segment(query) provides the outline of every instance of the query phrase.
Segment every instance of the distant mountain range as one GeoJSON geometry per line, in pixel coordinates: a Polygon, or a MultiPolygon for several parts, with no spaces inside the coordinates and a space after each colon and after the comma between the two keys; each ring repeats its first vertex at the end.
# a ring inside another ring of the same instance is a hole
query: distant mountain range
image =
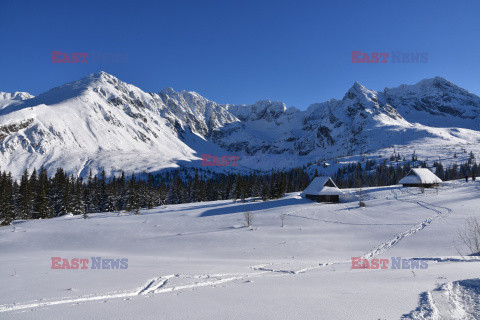
{"type": "Polygon", "coordinates": [[[94,173],[103,168],[110,174],[123,170],[130,172],[154,172],[177,166],[201,166],[201,154],[240,156],[239,167],[220,167],[215,170],[264,170],[302,165],[312,161],[369,153],[374,154],[393,146],[431,154],[430,148],[437,150],[450,147],[464,146],[477,150],[480,142],[480,98],[441,77],[423,80],[414,85],[404,85],[379,92],[367,89],[356,81],[342,99],[312,104],[305,112],[292,107],[288,108],[284,103],[263,100],[251,105],[220,105],[193,92],[186,91],[176,92],[171,87],[157,93],[148,93],[103,71],[50,90],[35,97],[25,92],[5,93],[0,91],[0,168],[11,172],[17,178],[26,168],[30,170],[44,165],[52,174],[59,166],[78,176],[86,176],[91,169],[94,173]]]}

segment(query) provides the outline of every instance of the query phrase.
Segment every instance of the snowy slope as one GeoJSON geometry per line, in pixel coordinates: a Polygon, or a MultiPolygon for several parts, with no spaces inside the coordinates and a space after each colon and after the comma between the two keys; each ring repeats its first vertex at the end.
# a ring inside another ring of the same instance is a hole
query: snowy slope
{"type": "Polygon", "coordinates": [[[56,88],[20,104],[10,105],[0,111],[0,126],[17,125],[18,129],[3,138],[0,148],[2,154],[0,166],[12,170],[14,175],[18,175],[26,168],[45,166],[52,172],[60,165],[70,172],[81,174],[88,173],[89,168],[96,169],[104,166],[108,171],[121,169],[141,171],[146,170],[158,170],[179,160],[191,159],[194,151],[179,140],[173,126],[160,115],[165,106],[156,101],[152,96],[105,73],[99,73],[56,88]]]}
{"type": "Polygon", "coordinates": [[[378,155],[395,145],[409,155],[415,150],[430,157],[442,156],[443,151],[463,148],[480,153],[480,98],[442,78],[427,79],[411,86],[404,85],[379,92],[367,89],[357,81],[341,100],[333,99],[326,102],[313,104],[304,112],[283,103],[263,100],[251,105],[221,105],[207,99],[194,92],[186,91],[176,92],[170,87],[158,93],[147,93],[104,72],[100,72],[33,97],[25,93],[0,94],[0,168],[11,171],[16,178],[27,168],[45,166],[52,174],[60,165],[73,174],[82,175],[105,168],[108,174],[122,169],[128,172],[153,172],[180,165],[201,166],[201,154],[228,155],[240,155],[239,168],[225,168],[243,170],[294,167],[313,161],[364,154],[378,155]]]}
{"type": "Polygon", "coordinates": [[[35,97],[26,92],[13,92],[15,93],[0,92],[0,110],[8,106],[17,104],[21,104],[22,101],[25,100],[35,97]]]}
{"type": "Polygon", "coordinates": [[[467,118],[467,113],[472,116],[480,113],[480,98],[457,87],[449,91],[439,89],[435,86],[439,78],[432,80],[425,80],[407,90],[388,90],[388,95],[369,90],[357,82],[352,87],[341,100],[332,100],[322,103],[312,104],[304,113],[292,108],[287,110],[284,104],[263,101],[251,106],[237,106],[228,108],[243,121],[241,125],[236,123],[228,125],[216,135],[216,142],[232,151],[245,151],[248,155],[263,154],[314,155],[321,158],[327,158],[371,152],[393,145],[411,145],[426,139],[430,141],[432,145],[439,144],[449,145],[468,144],[479,141],[478,126],[480,118],[467,118]],[[418,99],[432,106],[431,114],[425,111],[413,117],[409,107],[417,105],[411,90],[420,95],[418,99]],[[460,110],[460,106],[469,111],[458,111],[458,120],[455,114],[432,114],[436,110],[460,110]],[[441,106],[436,104],[440,96],[444,100],[441,106]],[[466,134],[460,129],[452,127],[467,128],[466,134]],[[409,118],[403,117],[404,112],[409,118]]]}
{"type": "Polygon", "coordinates": [[[302,199],[295,193],[275,201],[238,203],[223,201],[175,205],[143,211],[141,215],[106,213],[91,214],[87,220],[77,216],[65,216],[52,219],[21,222],[0,229],[0,318],[7,319],[236,319],[382,319],[478,319],[480,315],[480,260],[460,257],[454,245],[459,240],[457,230],[463,227],[467,217],[478,214],[480,183],[455,181],[444,184],[437,195],[436,190],[426,190],[423,195],[418,189],[395,186],[364,189],[365,208],[359,208],[354,196],[358,190],[347,190],[340,204],[319,204],[302,199]],[[51,257],[74,258],[128,258],[128,268],[123,270],[51,270],[51,257]],[[391,259],[395,257],[425,259],[428,264],[428,269],[351,269],[351,257],[391,259]],[[253,213],[253,229],[243,227],[245,210],[253,213]],[[285,214],[285,226],[281,227],[280,214],[285,214]]]}
{"type": "Polygon", "coordinates": [[[440,77],[436,77],[432,79],[425,79],[414,85],[402,85],[393,89],[386,88],[383,93],[379,93],[379,99],[396,107],[397,111],[407,120],[412,123],[418,122],[428,126],[439,127],[460,127],[480,131],[480,97],[473,94],[445,79],[440,77]]]}
{"type": "Polygon", "coordinates": [[[0,100],[25,100],[35,97],[27,92],[13,92],[15,93],[0,92],[0,100]]]}
{"type": "Polygon", "coordinates": [[[236,117],[226,110],[223,106],[208,100],[196,93],[186,91],[176,92],[171,88],[167,88],[160,92],[159,96],[167,107],[168,113],[162,115],[167,118],[173,123],[177,122],[184,131],[188,129],[193,133],[199,135],[205,138],[211,135],[212,131],[223,126],[228,123],[239,121],[236,117]]]}

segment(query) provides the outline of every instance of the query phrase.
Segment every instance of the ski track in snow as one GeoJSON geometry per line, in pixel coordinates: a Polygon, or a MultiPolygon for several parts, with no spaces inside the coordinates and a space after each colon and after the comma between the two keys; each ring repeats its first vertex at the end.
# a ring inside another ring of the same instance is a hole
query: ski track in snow
{"type": "Polygon", "coordinates": [[[419,307],[409,313],[402,316],[402,319],[413,319],[417,320],[436,319],[469,320],[478,320],[480,312],[480,279],[477,278],[444,283],[432,291],[427,291],[420,294],[419,307]]]}
{"type": "MultiPolygon", "coordinates": [[[[416,233],[417,232],[422,230],[436,220],[444,218],[453,211],[449,208],[440,206],[425,202],[425,201],[405,199],[399,198],[398,193],[393,189],[391,190],[396,200],[410,203],[418,205],[424,208],[435,212],[438,215],[425,219],[420,223],[405,231],[396,235],[395,237],[364,254],[362,257],[367,258],[372,258],[388,250],[397,244],[403,239],[416,233]]],[[[342,261],[333,261],[325,263],[321,263],[317,266],[311,266],[297,271],[272,268],[266,268],[267,265],[272,265],[274,264],[269,264],[257,267],[256,270],[266,270],[266,271],[295,274],[318,268],[322,268],[330,265],[350,262],[350,260],[346,260],[342,261]]],[[[319,219],[292,214],[307,209],[303,208],[288,214],[291,216],[331,223],[354,225],[413,225],[411,224],[361,224],[349,223],[319,219]]],[[[413,196],[416,195],[407,190],[400,192],[413,196]]]]}
{"type": "Polygon", "coordinates": [[[169,276],[166,277],[157,277],[153,279],[138,292],[138,295],[145,295],[150,293],[153,292],[160,287],[161,287],[167,283],[169,276]],[[152,288],[153,286],[153,290],[152,288]]]}
{"type": "MultiPolygon", "coordinates": [[[[367,253],[362,256],[365,258],[371,258],[380,254],[388,250],[394,246],[403,239],[416,233],[417,232],[422,230],[429,225],[434,221],[443,218],[452,212],[450,208],[438,206],[424,201],[406,199],[402,199],[398,197],[398,193],[393,189],[391,190],[396,200],[419,205],[424,208],[435,212],[437,215],[431,217],[424,220],[420,223],[414,226],[410,229],[403,232],[397,235],[393,238],[367,253]]],[[[414,195],[407,191],[407,194],[414,195]]]]}
{"type": "Polygon", "coordinates": [[[183,275],[171,275],[160,277],[156,277],[152,279],[142,287],[132,291],[114,292],[76,297],[55,299],[43,299],[31,301],[27,303],[3,305],[0,306],[0,313],[12,311],[23,311],[27,309],[34,311],[39,308],[67,304],[79,304],[83,302],[90,302],[103,300],[106,302],[111,299],[120,299],[118,298],[128,299],[140,296],[148,296],[154,294],[166,293],[183,290],[194,289],[201,287],[214,287],[221,284],[258,276],[266,273],[265,271],[251,274],[231,274],[209,275],[199,275],[193,276],[183,275]],[[194,281],[184,284],[167,286],[168,282],[172,279],[194,279],[194,281]]]}
{"type": "Polygon", "coordinates": [[[289,216],[291,216],[305,219],[319,221],[327,223],[341,224],[348,225],[367,226],[383,226],[402,225],[413,225],[412,223],[402,224],[392,224],[384,223],[386,224],[380,223],[351,223],[339,221],[320,219],[314,218],[301,216],[293,214],[289,214],[289,216]]]}
{"type": "MultiPolygon", "coordinates": [[[[0,305],[0,313],[12,311],[20,311],[28,309],[34,310],[39,308],[65,304],[78,304],[84,302],[88,302],[121,298],[128,299],[140,296],[146,296],[183,290],[190,290],[202,287],[214,287],[221,284],[238,281],[245,279],[268,275],[295,275],[316,269],[320,269],[337,264],[349,263],[350,259],[341,261],[333,261],[306,266],[302,268],[292,268],[288,269],[288,266],[292,266],[292,263],[280,263],[287,266],[287,268],[279,268],[275,267],[278,263],[268,263],[250,267],[251,269],[259,272],[240,274],[185,275],[171,275],[156,277],[150,280],[143,286],[133,291],[116,292],[94,295],[57,299],[32,301],[27,303],[0,305]],[[172,282],[176,279],[194,279],[194,281],[176,285],[172,282]]],[[[396,200],[410,203],[418,205],[426,209],[434,211],[437,215],[426,219],[420,223],[405,231],[395,236],[395,237],[363,255],[364,258],[371,258],[380,254],[388,250],[400,242],[404,238],[412,235],[428,226],[434,221],[443,218],[452,212],[451,208],[442,207],[423,201],[398,198],[398,194],[395,190],[391,190],[396,200]]],[[[421,301],[421,305],[429,315],[439,314],[431,297],[433,295],[429,292],[423,294],[421,301]]],[[[287,215],[295,217],[315,220],[330,223],[357,225],[413,225],[411,224],[358,224],[318,219],[296,215],[297,212],[310,209],[310,206],[287,213],[287,215]]],[[[461,307],[462,300],[460,301],[457,309],[461,307]]],[[[406,191],[407,195],[415,195],[406,191]]],[[[413,319],[425,319],[423,318],[410,318],[413,319]]]]}

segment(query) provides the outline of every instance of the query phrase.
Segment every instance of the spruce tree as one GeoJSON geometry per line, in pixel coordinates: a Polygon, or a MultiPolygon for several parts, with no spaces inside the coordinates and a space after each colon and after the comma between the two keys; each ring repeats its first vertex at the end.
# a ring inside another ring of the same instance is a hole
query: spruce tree
{"type": "Polygon", "coordinates": [[[34,169],[30,177],[28,185],[28,189],[29,197],[28,202],[29,212],[31,212],[32,219],[36,219],[40,218],[39,213],[37,210],[36,206],[37,192],[38,186],[37,173],[36,169],[34,169]]]}
{"type": "Polygon", "coordinates": [[[262,184],[262,191],[261,196],[263,201],[267,201],[267,200],[269,197],[270,192],[269,188],[269,184],[267,178],[265,177],[262,184]]]}
{"type": "Polygon", "coordinates": [[[53,211],[50,206],[48,194],[48,177],[46,169],[42,167],[40,171],[38,179],[38,183],[35,201],[35,211],[38,217],[44,219],[53,217],[53,211]]]}
{"type": "Polygon", "coordinates": [[[5,171],[1,174],[0,181],[0,225],[9,225],[15,218],[15,209],[13,183],[12,177],[10,173],[8,175],[5,171]]]}
{"type": "Polygon", "coordinates": [[[72,179],[72,185],[73,189],[72,196],[73,203],[72,204],[72,213],[75,215],[85,215],[86,211],[86,209],[84,199],[84,191],[83,180],[81,179],[72,179]]]}
{"type": "Polygon", "coordinates": [[[29,181],[29,174],[26,168],[22,176],[19,189],[18,204],[19,215],[20,219],[28,219],[33,218],[32,209],[30,205],[32,197],[30,190],[29,181]]]}

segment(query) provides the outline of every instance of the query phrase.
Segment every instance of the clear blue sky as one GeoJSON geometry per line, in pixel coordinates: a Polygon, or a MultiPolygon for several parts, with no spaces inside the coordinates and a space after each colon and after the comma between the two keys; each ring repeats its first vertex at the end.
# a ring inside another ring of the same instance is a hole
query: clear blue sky
{"type": "Polygon", "coordinates": [[[404,83],[413,84],[424,78],[442,76],[480,96],[480,1],[371,1],[181,1],[81,1],[3,1],[0,10],[0,92],[27,91],[36,95],[51,88],[102,70],[112,74],[147,91],[157,92],[166,87],[196,91],[209,99],[222,103],[249,104],[261,99],[277,100],[304,109],[312,103],[342,97],[356,80],[371,89],[380,90],[404,83]],[[351,64],[351,50],[365,52],[428,52],[428,63],[351,64]],[[128,54],[128,63],[51,64],[51,51],[74,52],[104,52],[128,54]]]}

